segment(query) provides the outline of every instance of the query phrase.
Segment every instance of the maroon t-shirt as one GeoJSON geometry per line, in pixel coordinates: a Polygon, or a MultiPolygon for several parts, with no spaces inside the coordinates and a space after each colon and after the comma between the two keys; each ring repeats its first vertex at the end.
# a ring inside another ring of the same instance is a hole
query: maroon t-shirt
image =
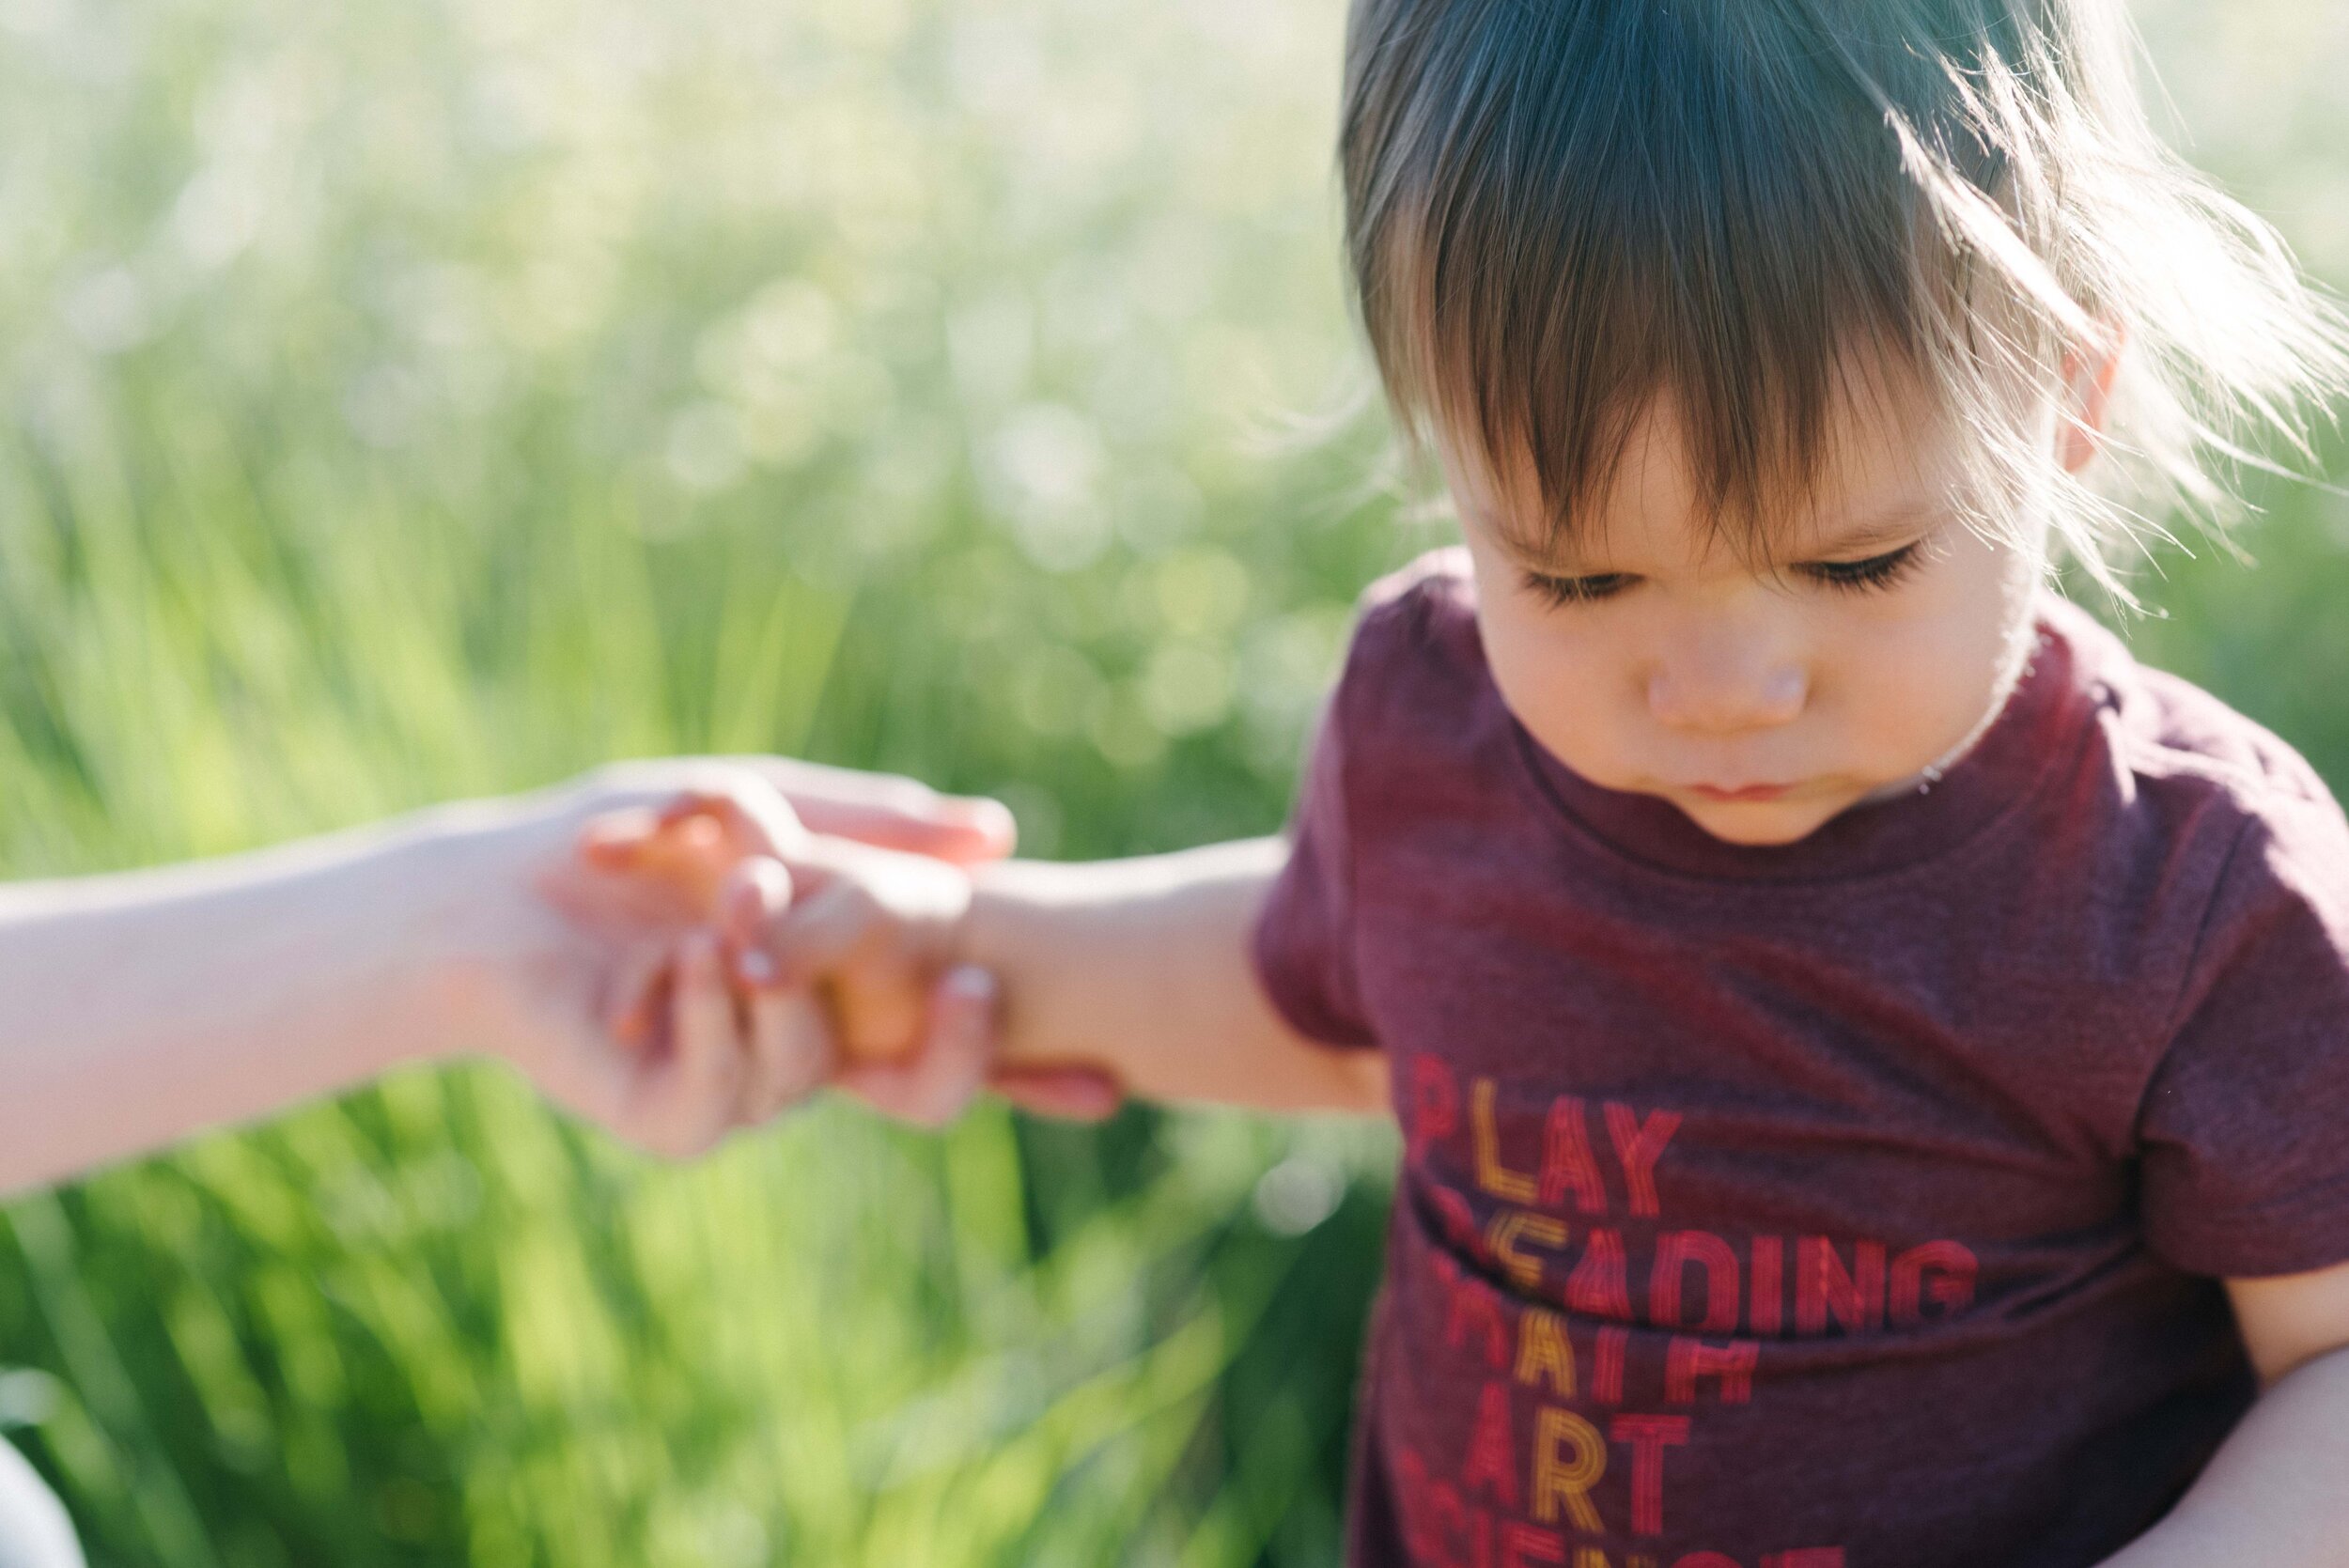
{"type": "Polygon", "coordinates": [[[1756,848],[1716,841],[1669,803],[1585,782],[1532,739],[1505,706],[1482,655],[1465,551],[1438,551],[1369,589],[1291,821],[1293,853],[1253,933],[1253,964],[1274,1004],[1309,1036],[1390,1052],[1405,1151],[1359,1412],[1350,1561],[1450,1568],[2084,1568],[2154,1525],[2239,1419],[2255,1389],[2219,1278],[2300,1271],[2349,1260],[2349,825],[2310,766],[2276,737],[2181,679],[2135,664],[2117,637],[2050,596],[2030,670],[1979,744],[1927,793],[1850,809],[1797,845],[1756,848]]]}

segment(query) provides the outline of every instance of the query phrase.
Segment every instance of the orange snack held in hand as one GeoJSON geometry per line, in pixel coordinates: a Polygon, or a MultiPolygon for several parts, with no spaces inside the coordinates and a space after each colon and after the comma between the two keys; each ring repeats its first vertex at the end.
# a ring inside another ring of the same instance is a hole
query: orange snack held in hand
{"type": "Polygon", "coordinates": [[[718,900],[727,877],[739,863],[754,855],[780,853],[765,825],[728,821],[690,791],[664,808],[632,807],[604,814],[585,824],[577,842],[582,858],[603,871],[644,878],[656,889],[678,899],[695,921],[715,924],[719,919],[718,900]]]}
{"type": "Polygon", "coordinates": [[[632,857],[635,870],[662,880],[686,894],[704,918],[714,921],[718,915],[717,901],[724,878],[742,855],[718,821],[709,815],[695,814],[654,828],[638,845],[632,857]]]}

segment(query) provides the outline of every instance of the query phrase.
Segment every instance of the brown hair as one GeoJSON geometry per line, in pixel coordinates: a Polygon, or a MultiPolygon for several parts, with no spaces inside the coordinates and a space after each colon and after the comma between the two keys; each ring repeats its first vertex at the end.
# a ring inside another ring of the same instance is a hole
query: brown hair
{"type": "Polygon", "coordinates": [[[1423,464],[1439,430],[1501,477],[1503,454],[1529,456],[1549,539],[1570,537],[1579,510],[1609,482],[1632,425],[1654,396],[1670,393],[1711,521],[1746,546],[1763,537],[1771,506],[1810,489],[1843,399],[1914,396],[1959,432],[1978,496],[2054,484],[2058,529],[2099,579],[2125,598],[2101,546],[2157,521],[2129,503],[2149,495],[2224,521],[2229,491],[2212,474],[2270,427],[2308,456],[2306,413],[2349,384],[2349,327],[2300,275],[2274,230],[2169,152],[2149,126],[2131,82],[2134,38],[2116,0],[1355,0],[1348,25],[1339,158],[1356,302],[1409,457],[1423,464]],[[2118,330],[2124,345],[2106,447],[2138,486],[2099,494],[2058,473],[2015,420],[2018,394],[2050,388],[2065,349],[2118,330]]]}

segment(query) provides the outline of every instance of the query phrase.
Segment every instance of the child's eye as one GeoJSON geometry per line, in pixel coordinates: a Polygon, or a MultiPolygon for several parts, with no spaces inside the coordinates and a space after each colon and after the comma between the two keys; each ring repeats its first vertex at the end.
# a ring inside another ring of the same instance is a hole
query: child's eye
{"type": "Polygon", "coordinates": [[[1564,606],[1593,602],[1613,597],[1638,580],[1630,574],[1611,573],[1575,577],[1561,577],[1525,571],[1522,576],[1525,586],[1555,605],[1564,606]]]}
{"type": "Polygon", "coordinates": [[[1832,588],[1858,591],[1888,588],[1910,571],[1918,564],[1921,540],[1880,555],[1852,562],[1819,562],[1803,565],[1799,569],[1816,581],[1832,588]]]}

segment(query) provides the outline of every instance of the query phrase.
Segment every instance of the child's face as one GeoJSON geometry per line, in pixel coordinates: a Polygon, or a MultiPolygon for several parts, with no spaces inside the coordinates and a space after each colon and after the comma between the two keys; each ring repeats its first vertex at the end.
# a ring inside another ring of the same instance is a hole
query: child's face
{"type": "MultiPolygon", "coordinates": [[[[2013,543],[1983,538],[1953,511],[1947,450],[1911,427],[1876,416],[1844,416],[1814,501],[1775,522],[1767,561],[1749,562],[1702,532],[1692,475],[1667,399],[1658,399],[1632,436],[1621,472],[1568,558],[1529,560],[1494,529],[1494,489],[1451,448],[1440,452],[1471,557],[1486,655],[1505,701],[1531,734],[1576,773],[1606,787],[1661,796],[1719,839],[1759,846],[1797,842],[1854,803],[1911,791],[1959,754],[1996,713],[2020,673],[2046,551],[2045,506],[2027,504],[2013,543]]],[[[2068,467],[2072,450],[2056,438],[2052,399],[2037,427],[2068,467]]],[[[1519,524],[1512,537],[1539,538],[1539,527],[1519,524]]]]}

